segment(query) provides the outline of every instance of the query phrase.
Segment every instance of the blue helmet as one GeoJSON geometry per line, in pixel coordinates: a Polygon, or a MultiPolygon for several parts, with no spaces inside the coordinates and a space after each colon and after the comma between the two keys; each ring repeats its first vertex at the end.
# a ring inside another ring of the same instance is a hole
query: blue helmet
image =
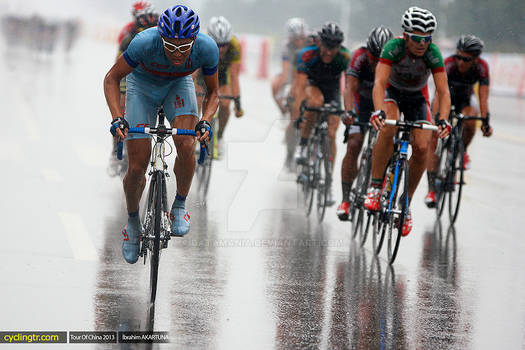
{"type": "Polygon", "coordinates": [[[176,5],[163,12],[159,17],[157,28],[161,36],[169,38],[179,38],[177,39],[193,38],[197,36],[200,28],[200,21],[198,15],[191,9],[183,5],[176,5]]]}

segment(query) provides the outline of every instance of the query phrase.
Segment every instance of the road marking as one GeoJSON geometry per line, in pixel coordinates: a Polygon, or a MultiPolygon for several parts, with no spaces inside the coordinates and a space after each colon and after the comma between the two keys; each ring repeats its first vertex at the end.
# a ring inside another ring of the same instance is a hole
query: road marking
{"type": "Polygon", "coordinates": [[[495,139],[499,139],[513,142],[525,144],[525,138],[509,134],[501,132],[498,131],[498,132],[494,134],[495,139]]]}
{"type": "Polygon", "coordinates": [[[69,243],[72,249],[75,259],[80,260],[96,261],[98,257],[95,249],[86,227],[81,217],[77,214],[65,212],[60,212],[58,213],[66,232],[69,243]]]}
{"type": "Polygon", "coordinates": [[[53,169],[46,168],[42,168],[41,171],[41,173],[44,179],[49,182],[61,182],[64,180],[63,179],[59,172],[53,169]]]}

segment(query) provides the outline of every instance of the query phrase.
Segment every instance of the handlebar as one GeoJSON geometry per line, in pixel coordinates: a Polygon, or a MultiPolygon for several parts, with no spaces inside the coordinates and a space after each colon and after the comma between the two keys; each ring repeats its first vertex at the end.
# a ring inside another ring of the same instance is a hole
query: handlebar
{"type": "Polygon", "coordinates": [[[433,125],[418,123],[403,121],[396,120],[386,119],[384,123],[388,125],[395,126],[409,128],[416,128],[430,130],[437,131],[438,127],[434,125],[433,125]]]}
{"type": "MultiPolygon", "coordinates": [[[[186,129],[169,128],[163,127],[158,128],[146,127],[133,127],[128,129],[128,133],[141,134],[145,134],[162,136],[175,135],[179,135],[196,136],[196,132],[194,130],[186,129]]],[[[206,155],[208,151],[207,144],[201,143],[200,155],[199,156],[198,163],[201,164],[204,162],[206,155]]],[[[123,143],[121,139],[118,144],[117,153],[117,157],[120,161],[122,158],[122,153],[123,143]]]]}

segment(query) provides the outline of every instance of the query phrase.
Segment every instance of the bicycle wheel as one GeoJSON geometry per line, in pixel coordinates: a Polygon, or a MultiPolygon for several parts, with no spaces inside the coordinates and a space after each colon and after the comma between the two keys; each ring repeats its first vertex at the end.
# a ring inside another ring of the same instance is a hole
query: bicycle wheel
{"type": "Polygon", "coordinates": [[[397,184],[393,184],[394,195],[390,197],[390,209],[388,221],[388,246],[387,244],[389,264],[393,264],[396,258],[398,251],[402,234],[402,230],[408,207],[407,193],[408,183],[408,164],[406,159],[400,159],[397,163],[398,169],[397,184]]]}
{"type": "Polygon", "coordinates": [[[371,174],[371,161],[372,153],[367,151],[363,158],[359,171],[359,180],[357,184],[358,188],[358,195],[356,199],[356,202],[359,207],[359,211],[362,212],[362,216],[361,227],[359,230],[361,246],[365,244],[368,235],[368,231],[372,222],[371,218],[371,214],[366,212],[364,207],[364,202],[368,188],[371,174]],[[364,225],[365,221],[364,218],[366,213],[367,213],[366,225],[364,225]]]}
{"type": "Polygon", "coordinates": [[[307,151],[307,155],[306,162],[303,166],[304,175],[304,184],[303,184],[305,200],[306,215],[307,217],[310,215],[313,205],[314,199],[314,195],[317,178],[317,164],[318,162],[316,152],[315,142],[311,142],[308,146],[307,151]]]}
{"type": "Polygon", "coordinates": [[[462,139],[458,138],[452,151],[453,159],[450,164],[449,177],[450,181],[449,204],[449,212],[450,220],[451,224],[454,224],[457,218],[459,210],[460,204],[461,199],[462,189],[464,182],[463,176],[464,172],[464,145],[462,139]]]}
{"type": "Polygon", "coordinates": [[[438,218],[441,218],[445,204],[446,199],[447,195],[447,163],[448,155],[449,151],[450,139],[443,144],[439,155],[439,159],[438,168],[436,172],[435,186],[436,196],[436,214],[438,218]]]}
{"type": "Polygon", "coordinates": [[[331,172],[330,149],[330,143],[327,135],[323,135],[321,139],[320,146],[319,171],[319,175],[317,185],[317,211],[319,223],[323,221],[327,206],[328,196],[330,190],[332,179],[331,172]]]}
{"type": "Polygon", "coordinates": [[[153,210],[154,214],[153,219],[153,238],[151,246],[150,267],[150,303],[152,304],[155,302],[158,276],[158,270],[160,255],[160,241],[162,222],[163,211],[162,209],[164,197],[163,192],[164,183],[163,178],[163,174],[158,171],[154,173],[155,181],[155,186],[153,192],[153,210]]]}
{"type": "Polygon", "coordinates": [[[375,212],[370,214],[372,218],[372,223],[373,231],[372,235],[373,239],[373,246],[374,252],[377,256],[379,254],[382,248],[386,231],[387,226],[383,221],[382,217],[382,213],[378,212],[375,212]]]}

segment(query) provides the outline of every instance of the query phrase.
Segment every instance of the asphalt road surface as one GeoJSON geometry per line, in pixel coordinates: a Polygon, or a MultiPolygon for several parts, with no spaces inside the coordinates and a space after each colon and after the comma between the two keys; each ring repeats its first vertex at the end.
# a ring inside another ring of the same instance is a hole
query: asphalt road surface
{"type": "MultiPolygon", "coordinates": [[[[226,156],[215,164],[207,200],[192,193],[187,201],[192,220],[191,233],[184,238],[173,240],[161,256],[157,300],[152,318],[148,302],[149,264],[128,264],[122,259],[120,231],[127,220],[120,177],[107,176],[112,141],[108,132],[110,117],[103,95],[102,81],[114,58],[117,48],[85,39],[70,56],[43,57],[23,51],[1,53],[0,88],[3,134],[0,143],[1,174],[3,194],[0,202],[2,242],[0,253],[0,330],[106,331],[141,330],[169,331],[171,344],[155,345],[151,348],[266,349],[314,348],[337,349],[525,349],[525,231],[525,193],[522,178],[525,168],[525,100],[500,97],[490,97],[494,136],[486,139],[478,134],[469,150],[473,166],[468,172],[460,215],[454,228],[450,228],[447,217],[437,225],[434,212],[423,206],[426,184],[424,178],[413,200],[414,231],[402,240],[398,258],[391,270],[382,254],[375,259],[368,241],[362,249],[350,240],[350,225],[337,220],[334,207],[329,209],[321,225],[314,215],[306,219],[294,176],[284,170],[283,122],[271,99],[269,81],[242,76],[242,100],[246,114],[241,120],[232,117],[225,135],[226,156]]],[[[56,348],[112,348],[108,345],[64,345],[56,348]]],[[[334,195],[341,201],[339,170],[335,173],[334,195]]],[[[175,179],[171,176],[169,186],[170,201],[175,195],[175,179]]],[[[340,169],[343,148],[340,142],[336,169],[340,169]]],[[[142,348],[136,345],[116,344],[113,348],[142,348]]],[[[38,345],[16,345],[20,348],[34,348],[38,345]]]]}

